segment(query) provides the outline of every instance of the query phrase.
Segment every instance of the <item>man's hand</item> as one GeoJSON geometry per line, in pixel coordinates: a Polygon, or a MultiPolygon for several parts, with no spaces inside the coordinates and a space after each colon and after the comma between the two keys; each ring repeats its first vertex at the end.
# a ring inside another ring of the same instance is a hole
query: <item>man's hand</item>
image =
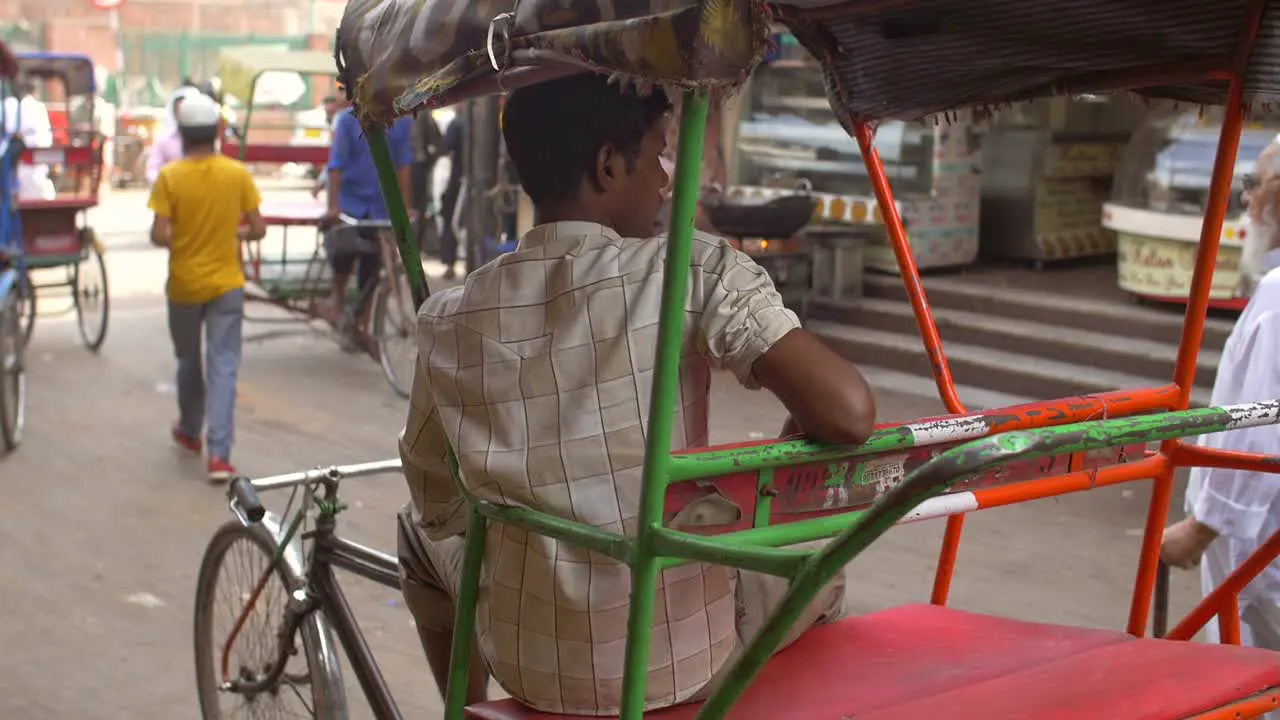
{"type": "Polygon", "coordinates": [[[340,219],[340,210],[329,209],[317,219],[317,227],[322,231],[326,231],[332,228],[338,224],[340,219]]]}
{"type": "Polygon", "coordinates": [[[1166,528],[1163,535],[1161,550],[1161,559],[1169,566],[1184,569],[1189,569],[1198,565],[1204,553],[1212,542],[1218,537],[1218,533],[1190,516],[1166,528]]]}
{"type": "Polygon", "coordinates": [[[324,190],[325,186],[323,182],[318,181],[312,185],[311,194],[314,199],[318,199],[321,192],[324,190]]]}
{"type": "Polygon", "coordinates": [[[155,246],[165,248],[171,248],[172,244],[172,226],[170,218],[159,215],[154,216],[152,225],[150,231],[150,241],[155,246]]]}

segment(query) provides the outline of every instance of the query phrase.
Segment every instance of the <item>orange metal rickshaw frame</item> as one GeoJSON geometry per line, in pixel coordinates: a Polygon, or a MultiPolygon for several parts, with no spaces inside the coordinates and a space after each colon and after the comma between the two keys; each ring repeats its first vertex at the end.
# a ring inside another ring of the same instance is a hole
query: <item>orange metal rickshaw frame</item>
{"type": "MultiPolygon", "coordinates": [[[[1148,87],[1188,80],[1227,82],[1228,92],[1190,292],[1171,384],[1107,392],[1019,405],[981,414],[993,433],[1151,412],[1188,409],[1209,301],[1209,296],[1245,113],[1243,78],[1267,7],[1267,0],[1252,0],[1236,51],[1228,68],[1167,66],[1082,80],[1080,84],[1093,92],[1148,87]]],[[[1142,460],[975,491],[980,510],[1149,478],[1153,484],[1126,632],[1141,638],[1146,632],[1155,591],[1162,534],[1172,496],[1174,471],[1180,467],[1210,467],[1266,472],[1280,471],[1280,457],[1211,449],[1172,439],[1142,460]]],[[[966,409],[959,397],[913,253],[883,165],[873,145],[875,130],[866,120],[850,118],[854,131],[930,364],[941,401],[952,416],[980,416],[966,409]]],[[[1280,555],[1280,536],[1278,532],[1166,635],[1171,639],[1190,640],[1214,615],[1218,615],[1223,643],[1239,644],[1240,622],[1237,600],[1240,591],[1280,555]]],[[[947,519],[931,596],[933,605],[947,604],[966,514],[952,514],[947,519]]],[[[790,17],[813,20],[851,13],[845,5],[783,11],[790,17]]],[[[899,0],[886,0],[859,6],[858,11],[877,10],[897,4],[899,0]]],[[[1061,87],[1058,93],[1072,93],[1071,87],[1061,87]]]]}

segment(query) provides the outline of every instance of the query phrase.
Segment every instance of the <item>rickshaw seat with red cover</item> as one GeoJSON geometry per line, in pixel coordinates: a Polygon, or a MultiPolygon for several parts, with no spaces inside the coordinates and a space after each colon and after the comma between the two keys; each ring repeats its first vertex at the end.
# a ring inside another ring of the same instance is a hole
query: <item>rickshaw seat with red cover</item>
{"type": "MultiPolygon", "coordinates": [[[[1124,633],[1017,621],[928,605],[911,605],[844,620],[814,629],[772,659],[728,715],[729,720],[1016,720],[1022,718],[1041,720],[1185,720],[1260,695],[1280,700],[1280,660],[1275,653],[1250,648],[1137,638],[1124,633]]],[[[567,717],[537,712],[508,699],[468,708],[470,720],[562,720],[567,717]]],[[[693,720],[699,706],[686,705],[646,714],[652,720],[693,720]]]]}

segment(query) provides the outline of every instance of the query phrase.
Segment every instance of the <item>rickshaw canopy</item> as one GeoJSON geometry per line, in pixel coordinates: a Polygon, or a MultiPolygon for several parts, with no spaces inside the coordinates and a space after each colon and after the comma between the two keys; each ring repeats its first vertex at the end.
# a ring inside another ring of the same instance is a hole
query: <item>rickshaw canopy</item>
{"type": "MultiPolygon", "coordinates": [[[[736,86],[755,68],[768,42],[770,19],[783,23],[823,67],[832,109],[848,129],[856,120],[916,119],[968,107],[997,105],[1062,94],[1133,90],[1147,96],[1205,104],[1222,104],[1227,92],[1226,71],[1235,67],[1234,53],[1249,22],[1250,0],[753,0],[529,0],[478,4],[465,0],[351,0],[338,31],[341,57],[362,121],[371,127],[386,125],[398,115],[584,70],[607,73],[623,81],[681,87],[736,86]]],[[[1243,86],[1246,103],[1272,102],[1280,97],[1280,13],[1265,13],[1243,86]]]]}
{"type": "Polygon", "coordinates": [[[281,46],[243,45],[222,48],[220,52],[218,76],[221,82],[221,92],[237,97],[244,103],[251,103],[255,85],[262,74],[269,72],[291,72],[303,76],[337,76],[337,69],[333,55],[329,52],[309,50],[288,50],[281,46]]]}
{"type": "Polygon", "coordinates": [[[19,75],[28,75],[41,78],[58,78],[63,82],[68,96],[85,96],[92,95],[97,91],[95,66],[93,60],[87,55],[72,53],[31,52],[16,54],[17,65],[19,75]]]}

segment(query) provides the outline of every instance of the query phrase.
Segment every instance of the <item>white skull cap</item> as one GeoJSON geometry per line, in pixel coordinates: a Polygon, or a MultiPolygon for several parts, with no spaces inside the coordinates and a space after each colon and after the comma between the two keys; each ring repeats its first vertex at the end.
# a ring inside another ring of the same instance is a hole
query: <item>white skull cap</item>
{"type": "Polygon", "coordinates": [[[178,108],[176,119],[179,127],[211,127],[217,125],[221,115],[219,105],[212,99],[201,93],[195,93],[186,97],[178,108]]]}

